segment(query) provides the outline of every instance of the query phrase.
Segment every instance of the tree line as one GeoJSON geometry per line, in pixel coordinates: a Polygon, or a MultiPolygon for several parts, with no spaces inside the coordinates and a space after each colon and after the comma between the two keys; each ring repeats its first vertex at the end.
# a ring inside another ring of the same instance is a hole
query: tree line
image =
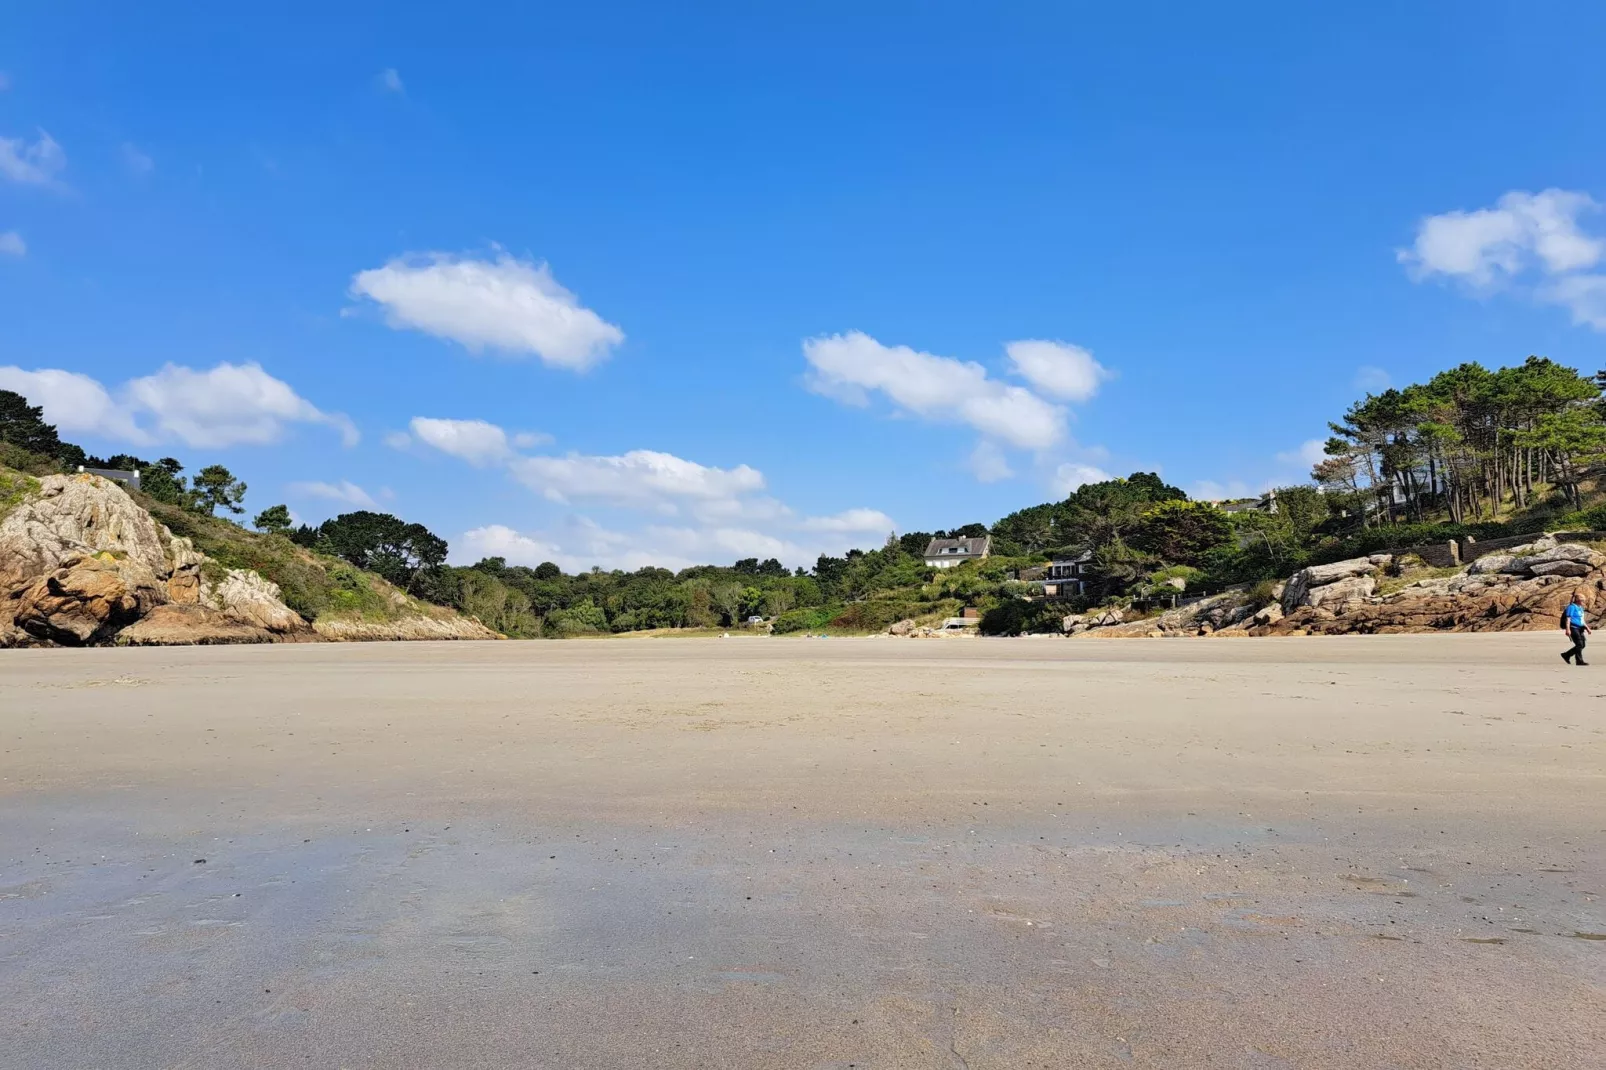
{"type": "Polygon", "coordinates": [[[1546,358],[1531,356],[1523,364],[1491,371],[1474,362],[1443,371],[1423,383],[1366,395],[1330,426],[1334,435],[1326,442],[1326,457],[1312,472],[1313,479],[1327,491],[1356,500],[1362,525],[1396,523],[1403,517],[1420,523],[1440,509],[1455,523],[1498,518],[1507,508],[1528,509],[1543,488],[1557,488],[1575,510],[1583,507],[1582,487],[1606,446],[1606,424],[1602,420],[1602,376],[1588,377],[1546,358]]]}
{"type": "MultiPolygon", "coordinates": [[[[893,534],[880,546],[818,557],[811,567],[790,569],[777,560],[744,559],[729,565],[565,573],[556,564],[518,565],[494,556],[465,567],[447,565],[448,543],[423,525],[366,509],[297,527],[282,503],[255,516],[257,531],[371,571],[419,598],[459,609],[509,636],[557,636],[664,628],[731,627],[757,615],[784,632],[833,627],[872,630],[909,616],[1015,604],[1031,591],[1016,576],[1056,555],[1084,557],[1086,590],[1069,607],[1184,590],[1196,592],[1281,578],[1307,563],[1474,533],[1482,537],[1567,518],[1573,526],[1606,527],[1606,507],[1582,514],[1606,452],[1601,376],[1587,377],[1545,358],[1531,357],[1520,365],[1491,371],[1469,362],[1421,383],[1366,395],[1336,420],[1311,482],[1275,488],[1261,509],[1195,501],[1153,472],[1079,486],[1064,498],[1021,509],[990,525],[975,522],[944,530],[893,534]],[[932,537],[992,536],[992,558],[947,571],[928,568],[923,555],[932,537]]],[[[38,410],[16,394],[0,391],[0,447],[51,458],[56,465],[140,469],[146,495],[199,512],[241,514],[246,486],[220,465],[204,466],[187,483],[179,461],[118,455],[101,460],[59,439],[38,410]]],[[[1054,626],[1064,602],[1012,610],[1012,627],[1054,626]]]]}

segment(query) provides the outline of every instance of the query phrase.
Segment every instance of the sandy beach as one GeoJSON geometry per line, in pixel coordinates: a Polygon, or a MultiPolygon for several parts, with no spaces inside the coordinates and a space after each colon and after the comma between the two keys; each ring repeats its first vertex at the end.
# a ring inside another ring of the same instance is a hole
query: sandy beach
{"type": "Polygon", "coordinates": [[[1024,1068],[1606,1067],[1606,669],[1563,666],[1557,633],[1219,641],[648,640],[11,651],[0,656],[0,1059],[8,1067],[1024,1068]]]}

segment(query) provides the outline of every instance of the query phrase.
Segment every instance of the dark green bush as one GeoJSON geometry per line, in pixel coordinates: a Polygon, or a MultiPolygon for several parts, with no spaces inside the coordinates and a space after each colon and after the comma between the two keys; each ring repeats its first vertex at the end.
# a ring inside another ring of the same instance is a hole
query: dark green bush
{"type": "Polygon", "coordinates": [[[1050,603],[1029,602],[1022,599],[1009,599],[988,610],[982,615],[979,627],[982,634],[996,636],[1014,636],[1022,634],[1057,633],[1061,630],[1065,607],[1050,603]]]}

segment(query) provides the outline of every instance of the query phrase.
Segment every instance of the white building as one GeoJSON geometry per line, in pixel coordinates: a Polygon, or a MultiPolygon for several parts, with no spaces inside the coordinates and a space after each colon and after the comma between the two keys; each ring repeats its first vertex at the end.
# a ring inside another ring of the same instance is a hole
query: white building
{"type": "Polygon", "coordinates": [[[950,539],[933,538],[929,543],[924,556],[925,564],[929,567],[940,568],[950,568],[966,562],[984,560],[990,553],[990,535],[981,537],[950,539]]]}

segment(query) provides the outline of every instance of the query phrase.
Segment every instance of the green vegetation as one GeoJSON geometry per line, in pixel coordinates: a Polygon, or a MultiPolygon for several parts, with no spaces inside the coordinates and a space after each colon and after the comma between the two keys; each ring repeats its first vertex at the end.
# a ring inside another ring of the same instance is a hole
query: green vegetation
{"type": "MultiPolygon", "coordinates": [[[[1269,600],[1271,585],[1302,566],[1415,545],[1551,530],[1606,530],[1606,508],[1596,482],[1606,456],[1601,383],[1544,358],[1532,357],[1519,366],[1492,371],[1466,363],[1422,383],[1365,397],[1342,415],[1309,484],[1280,487],[1261,503],[1198,503],[1151,472],[1084,485],[1062,500],[1023,508],[989,527],[974,522],[945,531],[904,533],[878,548],[819,557],[808,570],[750,557],[727,566],[566,573],[550,562],[530,567],[491,557],[466,568],[446,565],[447,543],[423,526],[388,514],[360,511],[292,530],[288,508],[274,505],[256,515],[254,533],[213,515],[218,508],[240,514],[246,487],[222,466],[206,466],[187,487],[177,459],[148,462],[124,454],[102,461],[65,442],[22,397],[0,391],[0,463],[39,476],[71,463],[141,469],[145,500],[161,521],[227,567],[252,568],[280,585],[288,604],[312,620],[328,612],[378,616],[397,613],[410,597],[459,610],[509,637],[578,636],[676,629],[732,628],[762,616],[778,634],[875,632],[905,618],[932,624],[969,606],[982,611],[982,631],[997,635],[1056,629],[1066,611],[1245,585],[1257,601],[1269,600]],[[1021,571],[1063,554],[1086,555],[1085,593],[1051,603],[1032,599],[1036,589],[1015,579],[1021,571]],[[944,571],[926,567],[922,556],[931,537],[992,536],[994,556],[944,571]]],[[[20,496],[16,477],[0,487],[0,502],[20,496]]],[[[1402,584],[1435,572],[1419,567],[1392,579],[1402,584]]]]}
{"type": "MultiPolygon", "coordinates": [[[[279,586],[284,603],[309,621],[332,616],[353,616],[374,621],[392,620],[418,612],[420,607],[373,576],[338,558],[309,551],[279,533],[249,532],[231,521],[196,512],[140,494],[136,497],[158,522],[167,526],[175,535],[188,538],[221,569],[251,569],[279,586]]],[[[208,577],[215,583],[222,575],[208,577]]]]}
{"type": "Polygon", "coordinates": [[[262,532],[282,534],[291,530],[293,524],[288,507],[282,503],[263,510],[254,518],[252,526],[262,532]]]}
{"type": "Polygon", "coordinates": [[[26,497],[39,489],[39,480],[28,473],[0,468],[0,519],[4,518],[14,507],[22,502],[26,497]]]}

